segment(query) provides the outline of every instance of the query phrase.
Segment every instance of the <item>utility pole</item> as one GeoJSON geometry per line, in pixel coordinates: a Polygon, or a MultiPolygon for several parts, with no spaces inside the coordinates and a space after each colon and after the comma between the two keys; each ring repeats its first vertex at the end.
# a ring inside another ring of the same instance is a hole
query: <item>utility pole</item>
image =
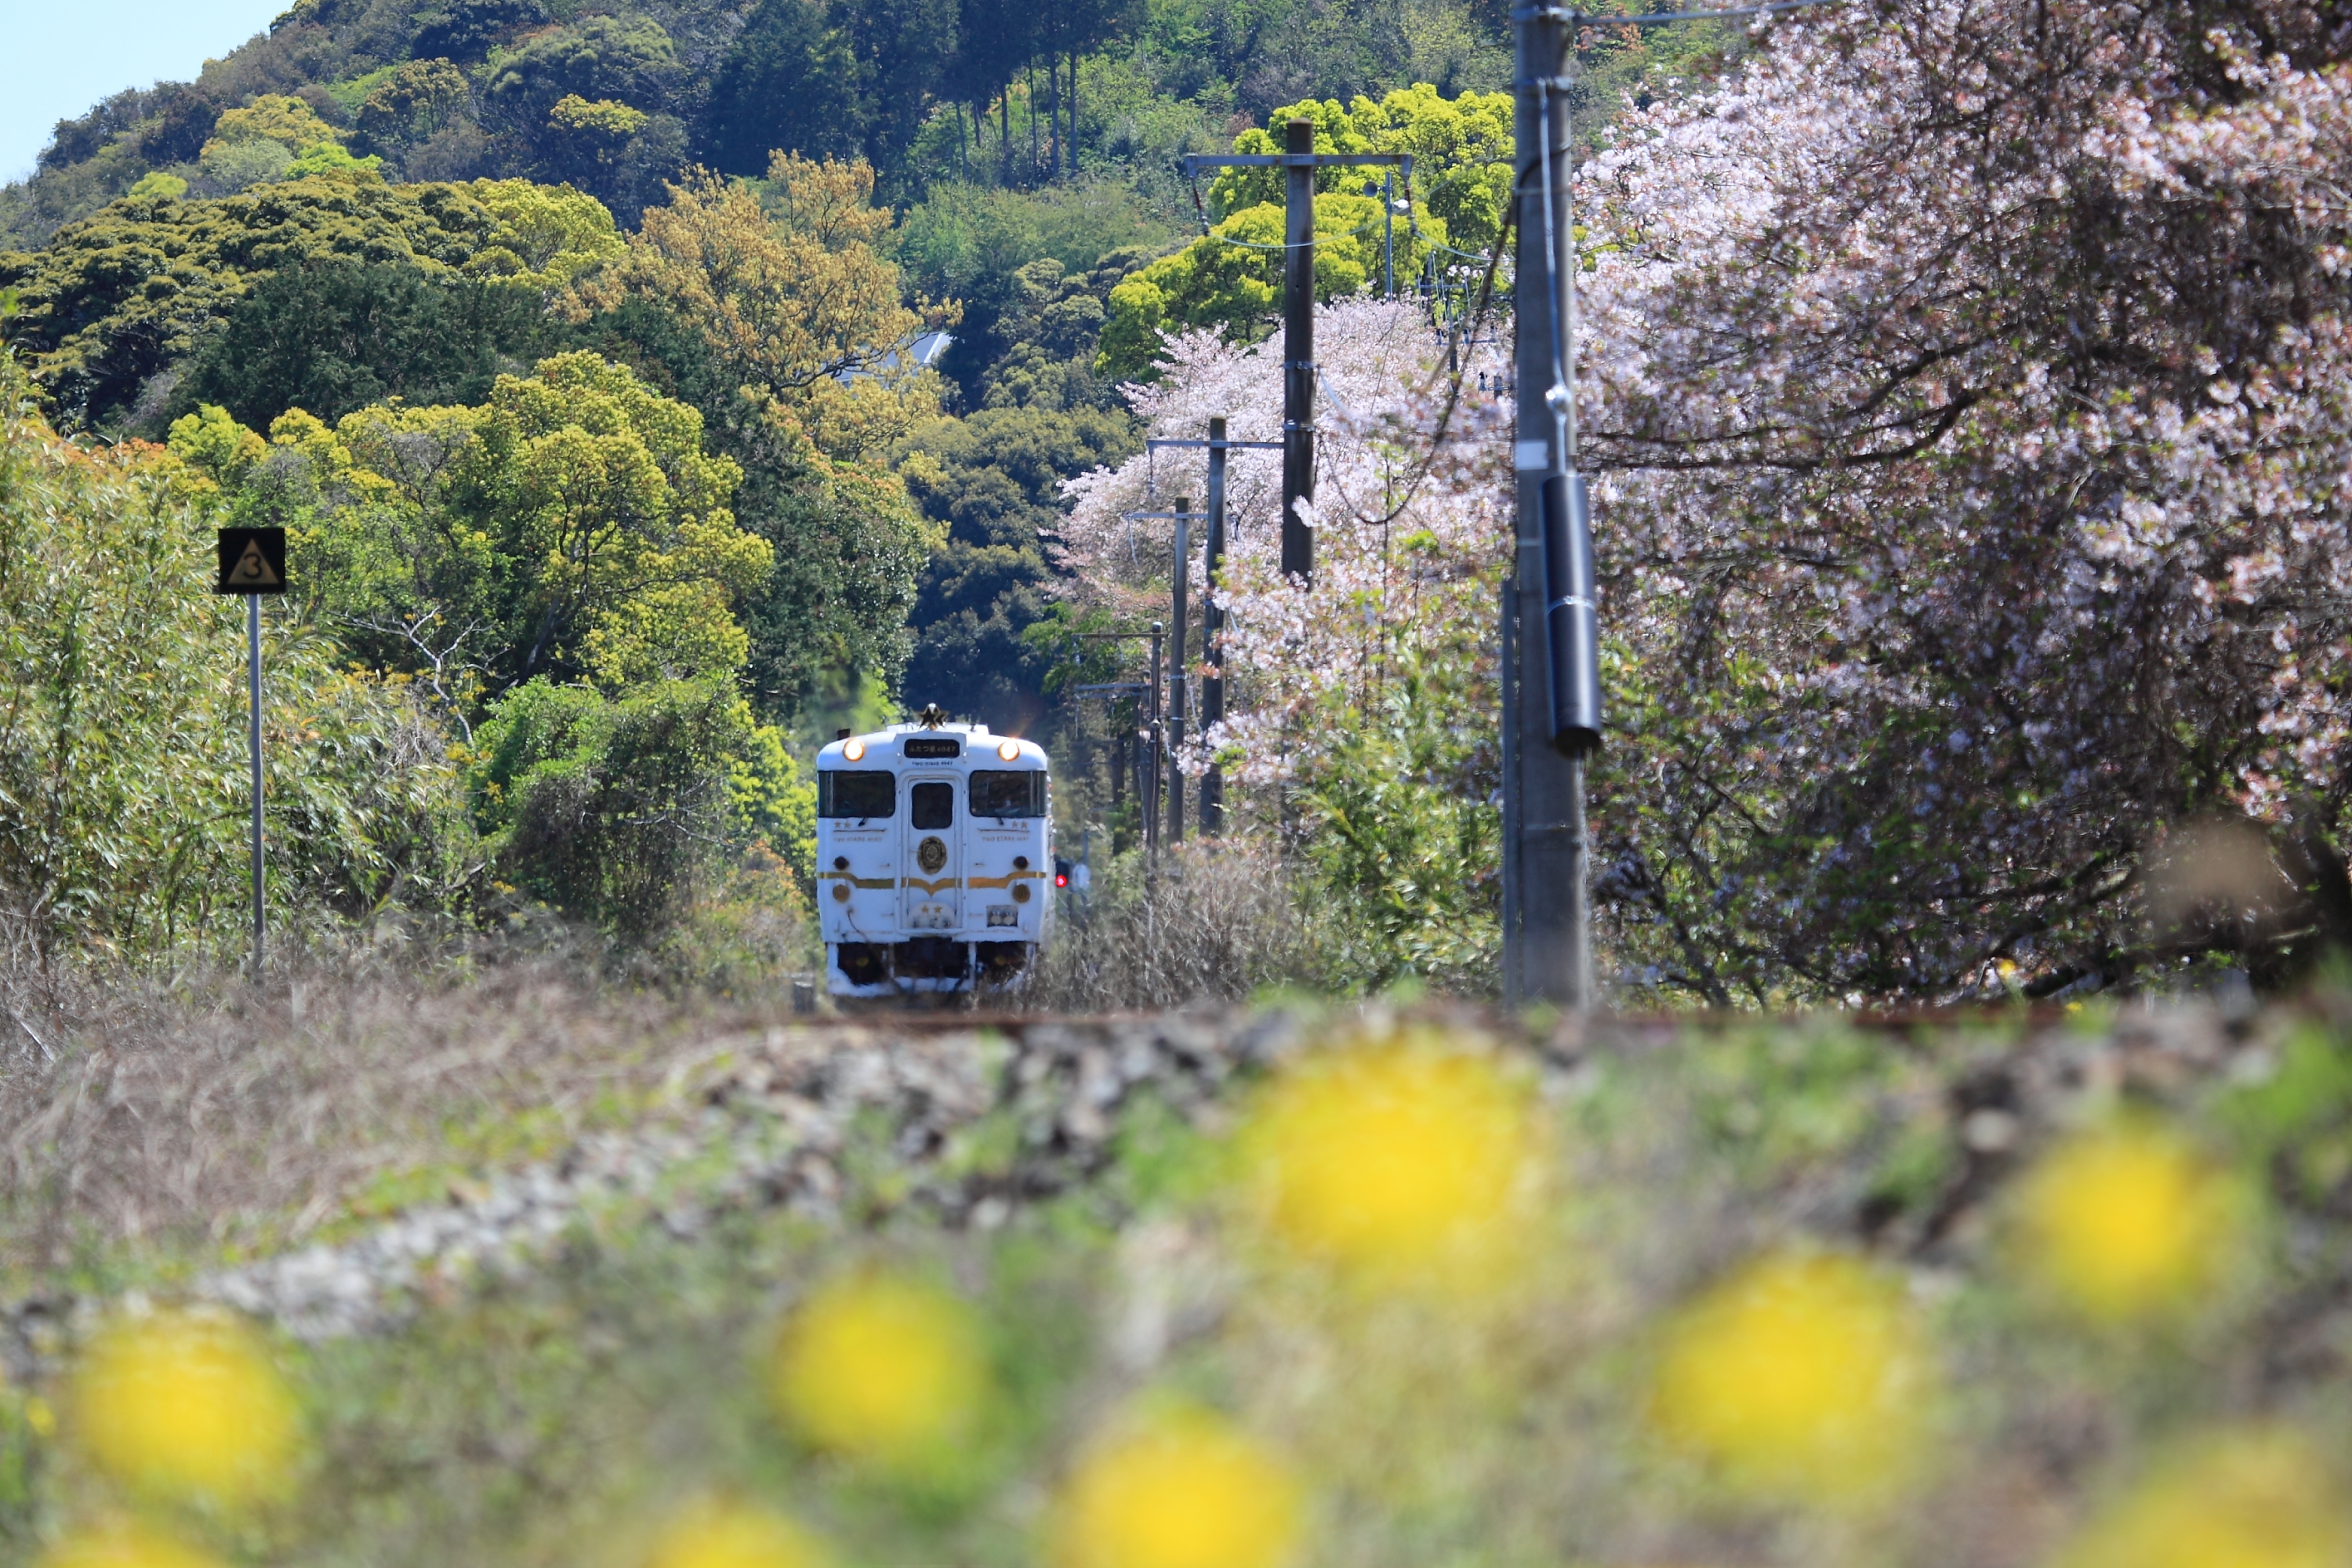
{"type": "MultiPolygon", "coordinates": [[[[1206,669],[1202,691],[1201,723],[1204,735],[1213,730],[1223,718],[1224,688],[1221,634],[1223,618],[1218,581],[1226,545],[1226,419],[1214,416],[1208,421],[1207,523],[1204,553],[1203,654],[1206,669]]],[[[1204,837],[1219,835],[1223,827],[1223,784],[1221,773],[1213,759],[1202,780],[1199,812],[1200,830],[1204,837]]]]}
{"type": "Polygon", "coordinates": [[[1190,498],[1179,496],[1175,502],[1171,582],[1171,700],[1167,762],[1168,842],[1172,845],[1182,843],[1184,788],[1181,763],[1187,713],[1186,642],[1188,616],[1190,498]]]}
{"type": "Polygon", "coordinates": [[[1284,577],[1312,583],[1313,537],[1298,508],[1314,495],[1314,358],[1313,353],[1314,204],[1313,123],[1296,118],[1286,126],[1286,236],[1284,296],[1284,466],[1279,563],[1284,577]]]}
{"type": "MultiPolygon", "coordinates": [[[[1223,718],[1224,688],[1221,636],[1224,616],[1217,601],[1217,578],[1224,558],[1228,534],[1226,501],[1227,455],[1234,449],[1286,449],[1286,442],[1228,440],[1224,417],[1210,418],[1208,439],[1151,438],[1146,448],[1154,453],[1162,448],[1205,448],[1208,453],[1208,512],[1204,578],[1203,656],[1212,671],[1202,682],[1200,721],[1203,732],[1223,718]]],[[[1203,778],[1200,802],[1200,829],[1205,836],[1222,829],[1222,778],[1213,765],[1203,778]]],[[[1178,578],[1182,576],[1190,500],[1179,499],[1175,513],[1137,511],[1121,514],[1129,521],[1171,520],[1178,523],[1174,556],[1178,578]]],[[[1183,586],[1175,588],[1179,634],[1176,663],[1182,665],[1183,586]]]]}
{"type": "Polygon", "coordinates": [[[1506,973],[1517,976],[1522,997],[1580,1010],[1591,1003],[1589,867],[1584,758],[1598,738],[1598,707],[1581,699],[1593,685],[1590,647],[1574,634],[1591,626],[1591,561],[1588,532],[1578,561],[1577,537],[1585,521],[1576,462],[1572,351],[1575,251],[1570,202],[1568,79],[1573,14],[1549,5],[1515,10],[1516,280],[1514,289],[1517,419],[1515,461],[1517,496],[1516,702],[1504,721],[1515,729],[1507,795],[1516,795],[1517,841],[1505,848],[1517,861],[1505,871],[1517,915],[1517,931],[1506,930],[1506,973]]]}
{"type": "Polygon", "coordinates": [[[1145,766],[1142,773],[1141,790],[1147,856],[1147,884],[1156,878],[1160,840],[1160,772],[1164,754],[1161,684],[1164,629],[1162,623],[1153,622],[1150,628],[1149,723],[1145,766]]]}
{"type": "Polygon", "coordinates": [[[1303,119],[1287,121],[1282,154],[1188,155],[1184,163],[1189,178],[1206,167],[1278,166],[1285,170],[1284,365],[1285,369],[1284,461],[1280,563],[1283,575],[1311,584],[1313,560],[1312,535],[1297,506],[1312,500],[1314,489],[1313,397],[1314,218],[1313,200],[1316,171],[1321,166],[1402,165],[1410,175],[1410,153],[1315,153],[1313,122],[1303,119]]]}

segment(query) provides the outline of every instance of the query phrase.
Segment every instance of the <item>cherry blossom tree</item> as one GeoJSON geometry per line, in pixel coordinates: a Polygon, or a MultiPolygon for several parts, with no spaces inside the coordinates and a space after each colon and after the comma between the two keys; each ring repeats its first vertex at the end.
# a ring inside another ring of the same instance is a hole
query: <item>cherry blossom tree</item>
{"type": "Polygon", "coordinates": [[[1778,26],[1736,80],[1627,118],[1612,148],[1581,172],[1579,209],[1591,229],[1581,413],[1592,438],[1619,710],[1597,810],[1620,953],[1648,979],[1719,998],[1786,985],[1832,994],[1961,994],[2016,967],[2035,993],[2116,980],[2194,952],[2239,946],[2265,969],[2352,935],[2344,864],[2352,399],[2345,303],[2352,100],[2345,26],[2312,5],[1886,0],[1778,26]],[[2210,816],[2255,819],[2276,847],[2234,919],[2185,919],[2151,902],[2168,835],[2210,816]]]}
{"type": "MultiPolygon", "coordinates": [[[[2035,994],[2135,979],[2218,949],[2275,978],[2352,934],[2343,845],[2352,719],[2352,340],[2344,299],[2352,261],[2352,27],[2317,5],[2066,0],[1859,0],[1764,26],[1736,76],[1625,116],[1609,147],[1578,172],[1585,466],[1595,473],[1612,732],[1594,780],[1599,891],[1620,981],[1706,997],[1962,995],[2016,983],[2035,994]],[[2184,844],[2265,846],[2219,880],[2184,844]]],[[[1209,739],[1248,781],[1283,780],[1329,807],[1307,822],[1328,855],[1383,808],[1367,774],[1402,773],[1474,800],[1494,781],[1493,594],[1511,531],[1506,411],[1480,389],[1501,367],[1475,363],[1451,411],[1435,337],[1407,310],[1354,302],[1325,314],[1316,587],[1276,580],[1271,456],[1235,460],[1244,525],[1226,583],[1238,714],[1209,739]]],[[[1122,521],[1201,482],[1166,455],[1080,481],[1069,551],[1084,595],[1140,610],[1168,579],[1164,526],[1122,521]]],[[[1186,338],[1163,385],[1131,394],[1158,435],[1198,436],[1212,413],[1255,439],[1278,429],[1278,353],[1186,338]]],[[[1385,885],[1428,882],[1423,857],[1385,885]]]]}
{"type": "MultiPolygon", "coordinates": [[[[1279,453],[1234,452],[1228,473],[1231,549],[1214,594],[1232,619],[1223,645],[1230,716],[1189,748],[1185,764],[1197,777],[1216,756],[1243,792],[1244,820],[1283,784],[1303,848],[1350,897],[1363,947],[1349,965],[1374,984],[1405,971],[1486,984],[1494,942],[1496,584],[1510,558],[1509,411],[1496,394],[1504,368],[1490,345],[1457,345],[1460,381],[1445,370],[1446,344],[1413,306],[1357,299],[1318,310],[1317,565],[1311,590],[1279,573],[1279,453]]],[[[1169,511],[1179,495],[1205,507],[1205,455],[1195,449],[1147,454],[1076,480],[1064,553],[1079,600],[1117,608],[1128,621],[1169,617],[1172,527],[1129,514],[1169,511]]],[[[1221,416],[1233,440],[1277,440],[1284,402],[1279,342],[1238,348],[1198,331],[1175,338],[1165,378],[1126,392],[1155,437],[1200,439],[1221,416]]],[[[1206,590],[1199,524],[1186,569],[1194,605],[1206,590]]],[[[1195,676],[1207,672],[1196,629],[1191,644],[1195,676]]]]}

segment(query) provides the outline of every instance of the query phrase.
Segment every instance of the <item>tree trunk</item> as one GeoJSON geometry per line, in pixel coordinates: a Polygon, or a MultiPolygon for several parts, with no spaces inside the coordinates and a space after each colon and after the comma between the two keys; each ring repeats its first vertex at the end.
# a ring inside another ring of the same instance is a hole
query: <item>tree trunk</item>
{"type": "Polygon", "coordinates": [[[959,168],[960,177],[968,184],[970,178],[963,103],[958,101],[953,106],[956,118],[959,138],[959,168]]]}
{"type": "Polygon", "coordinates": [[[1010,82],[1008,78],[1002,91],[1000,122],[1001,159],[1000,184],[1011,185],[1010,99],[1010,82]]]}
{"type": "Polygon", "coordinates": [[[1033,60],[1024,68],[1029,126],[1032,142],[1032,160],[1024,184],[1033,184],[1036,182],[1040,153],[1039,132],[1036,110],[1036,97],[1033,60]]]}
{"type": "Polygon", "coordinates": [[[1069,52],[1069,89],[1067,110],[1068,132],[1068,168],[1073,178],[1078,174],[1078,75],[1079,51],[1074,47],[1069,52]]]}

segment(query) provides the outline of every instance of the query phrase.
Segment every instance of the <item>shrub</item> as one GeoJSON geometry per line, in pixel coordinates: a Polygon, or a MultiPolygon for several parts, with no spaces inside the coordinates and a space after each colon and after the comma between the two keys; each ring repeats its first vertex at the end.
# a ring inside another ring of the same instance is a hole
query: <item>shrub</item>
{"type": "MultiPolygon", "coordinates": [[[[45,956],[73,944],[140,959],[194,943],[242,941],[247,870],[243,605],[207,592],[212,573],[211,484],[157,449],[136,445],[96,454],[64,444],[27,406],[27,385],[11,360],[0,356],[0,895],[45,956]]],[[[331,914],[360,919],[394,905],[446,910],[464,894],[473,847],[445,736],[413,700],[406,683],[353,673],[289,599],[266,615],[264,709],[266,823],[273,921],[331,914]]]]}
{"type": "Polygon", "coordinates": [[[773,730],[755,725],[747,705],[725,679],[652,684],[614,700],[586,687],[532,680],[506,696],[478,731],[471,783],[479,816],[493,836],[497,866],[520,889],[626,942],[643,942],[677,924],[729,865],[761,842],[772,845],[805,877],[814,851],[814,795],[773,730]]]}

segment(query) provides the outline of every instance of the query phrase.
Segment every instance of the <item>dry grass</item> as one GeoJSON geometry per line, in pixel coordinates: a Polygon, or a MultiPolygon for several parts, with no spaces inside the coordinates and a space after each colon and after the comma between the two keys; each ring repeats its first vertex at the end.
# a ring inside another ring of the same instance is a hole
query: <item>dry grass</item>
{"type": "Polygon", "coordinates": [[[16,1037],[0,1049],[0,1150],[8,1189],[0,1207],[0,1271],[24,1278],[88,1256],[88,1247],[139,1239],[211,1256],[298,1239],[397,1173],[530,1158],[562,1145],[593,1121],[632,1114],[713,1039],[757,1024],[767,1008],[615,984],[577,955],[558,951],[493,963],[475,957],[429,965],[354,951],[280,960],[261,986],[221,971],[107,983],[22,963],[0,970],[0,1024],[16,1037]]]}
{"type": "Polygon", "coordinates": [[[1263,839],[1234,838],[1192,842],[1163,852],[1157,875],[1148,879],[1139,855],[1121,858],[1097,882],[1088,904],[1063,921],[1021,999],[1023,1006],[1081,1012],[1175,1008],[1202,1003],[1241,1001],[1267,987],[1312,984],[1320,968],[1310,926],[1297,907],[1292,878],[1275,849],[1263,839]]]}

